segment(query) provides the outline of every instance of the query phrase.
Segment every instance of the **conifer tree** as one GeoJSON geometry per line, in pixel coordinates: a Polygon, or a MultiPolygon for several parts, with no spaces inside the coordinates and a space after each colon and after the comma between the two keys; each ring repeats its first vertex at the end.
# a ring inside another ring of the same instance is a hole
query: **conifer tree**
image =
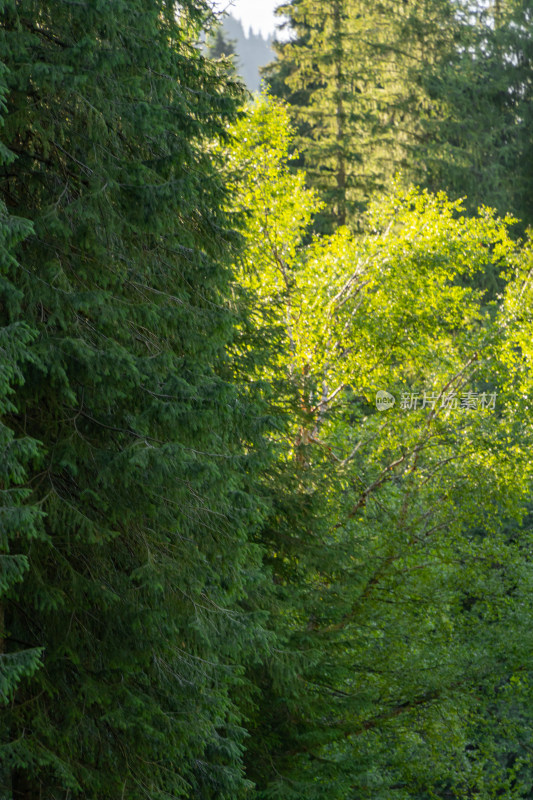
{"type": "MultiPolygon", "coordinates": [[[[7,423],[9,416],[18,410],[13,401],[17,386],[22,379],[23,368],[32,358],[31,345],[36,333],[16,319],[22,296],[7,276],[15,263],[14,251],[17,244],[31,232],[31,225],[26,221],[8,214],[5,202],[0,200],[0,294],[4,315],[3,324],[0,330],[0,499],[0,707],[10,701],[18,684],[33,673],[38,664],[40,653],[39,648],[25,649],[18,646],[10,651],[6,637],[5,618],[7,598],[12,594],[14,587],[23,577],[28,567],[27,556],[10,550],[17,547],[16,540],[22,537],[27,548],[32,537],[39,536],[40,511],[36,506],[28,506],[24,502],[29,492],[24,486],[27,470],[32,460],[36,460],[39,452],[37,442],[28,437],[16,437],[7,423]]],[[[0,110],[4,111],[5,73],[3,68],[0,74],[0,110]]],[[[1,164],[8,165],[14,158],[3,146],[0,150],[1,164]]],[[[0,742],[6,731],[1,731],[0,742]]]]}
{"type": "Polygon", "coordinates": [[[493,206],[502,214],[512,213],[527,225],[529,212],[527,207],[528,181],[523,148],[526,144],[525,120],[529,115],[529,80],[522,68],[531,30],[523,3],[511,1],[492,4],[473,4],[451,3],[446,15],[442,14],[442,2],[425,4],[432,7],[428,20],[431,26],[424,25],[419,8],[413,5],[406,23],[405,38],[417,42],[421,57],[420,65],[411,67],[409,76],[425,100],[420,106],[419,136],[413,138],[410,157],[413,164],[412,176],[434,190],[444,189],[454,197],[465,197],[468,210],[474,214],[481,205],[493,206]]]}
{"type": "Polygon", "coordinates": [[[530,221],[529,130],[530,109],[531,5],[518,0],[483,4],[449,0],[405,0],[401,3],[385,0],[369,5],[353,0],[339,0],[339,4],[294,0],[280,8],[293,35],[276,45],[278,58],[266,71],[272,92],[288,101],[298,134],[295,143],[310,186],[318,188],[328,205],[326,230],[343,223],[344,215],[335,210],[340,185],[347,204],[347,221],[360,226],[360,215],[374,191],[383,189],[395,173],[401,172],[406,183],[414,181],[435,191],[446,190],[453,198],[466,197],[466,207],[471,214],[484,204],[520,218],[523,230],[530,221]]]}
{"type": "Polygon", "coordinates": [[[0,391],[11,478],[29,488],[28,511],[20,511],[11,553],[30,569],[3,602],[7,656],[14,665],[20,649],[42,652],[42,668],[20,684],[10,705],[1,711],[1,797],[29,800],[40,798],[210,798],[234,800],[245,790],[241,762],[244,733],[234,697],[242,692],[242,663],[260,648],[261,627],[243,605],[248,583],[260,583],[258,557],[246,538],[261,513],[261,501],[251,495],[255,462],[261,460],[259,408],[233,385],[228,349],[241,308],[228,306],[231,276],[227,261],[237,245],[212,143],[224,134],[242,98],[238,85],[197,50],[198,29],[209,9],[202,1],[118,0],[103,4],[4,0],[1,7],[0,58],[6,65],[6,121],[0,138],[17,158],[0,166],[0,187],[10,215],[2,218],[2,231],[17,231],[16,217],[28,218],[32,227],[12,258],[3,258],[1,320],[13,353],[12,380],[21,377],[12,400],[0,391]],[[32,538],[33,508],[43,515],[40,536],[32,538]],[[17,356],[32,337],[31,360],[17,356]],[[28,477],[15,462],[14,440],[28,477]],[[35,441],[39,442],[40,462],[32,462],[35,441]]]}
{"type": "MultiPolygon", "coordinates": [[[[298,129],[295,145],[300,154],[299,166],[304,166],[309,183],[318,189],[326,203],[318,223],[319,229],[327,231],[346,222],[348,212],[352,218],[360,200],[358,175],[362,152],[353,148],[353,144],[360,130],[360,122],[363,111],[359,101],[357,82],[361,74],[360,67],[354,75],[354,63],[350,49],[353,33],[352,0],[339,0],[326,4],[311,3],[306,0],[295,0],[295,2],[281,6],[278,13],[288,16],[292,36],[286,41],[275,43],[278,59],[266,73],[272,91],[289,102],[294,112],[293,117],[298,129]]],[[[359,27],[365,24],[358,20],[359,27]]]]}
{"type": "Polygon", "coordinates": [[[231,40],[227,40],[221,27],[217,27],[214,37],[208,48],[208,54],[210,58],[215,59],[226,58],[232,56],[236,53],[234,44],[231,40]]]}
{"type": "Polygon", "coordinates": [[[382,0],[371,7],[356,0],[338,0],[334,3],[315,3],[308,0],[295,0],[280,7],[279,13],[285,15],[292,36],[276,44],[278,58],[266,71],[272,92],[288,101],[297,131],[295,146],[300,156],[299,167],[304,165],[309,185],[318,189],[326,204],[316,224],[319,229],[330,232],[347,221],[358,226],[361,214],[373,192],[382,188],[390,177],[405,164],[406,148],[409,143],[407,115],[409,105],[405,87],[406,55],[402,48],[407,46],[405,39],[401,40],[400,31],[406,6],[382,0]]]}

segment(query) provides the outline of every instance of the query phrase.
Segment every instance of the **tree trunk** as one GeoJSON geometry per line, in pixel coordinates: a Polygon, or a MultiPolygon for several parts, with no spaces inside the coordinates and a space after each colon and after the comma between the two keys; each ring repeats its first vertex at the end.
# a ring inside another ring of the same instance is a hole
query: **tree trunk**
{"type": "Polygon", "coordinates": [[[344,54],[341,10],[344,0],[335,0],[333,12],[334,32],[335,61],[336,119],[338,149],[337,150],[337,172],[336,176],[337,186],[336,216],[338,225],[346,225],[346,174],[345,151],[345,125],[346,117],[343,100],[343,58],[344,54]]]}

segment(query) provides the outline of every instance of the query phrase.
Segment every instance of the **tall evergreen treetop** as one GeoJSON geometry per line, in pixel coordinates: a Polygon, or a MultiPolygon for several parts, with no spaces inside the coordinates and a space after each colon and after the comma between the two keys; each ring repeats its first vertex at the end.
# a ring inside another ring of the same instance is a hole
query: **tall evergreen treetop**
{"type": "Polygon", "coordinates": [[[503,215],[511,212],[527,226],[531,220],[530,129],[531,107],[531,4],[522,0],[504,0],[494,3],[474,3],[458,0],[383,0],[369,5],[355,0],[324,2],[292,0],[278,9],[287,19],[291,36],[276,45],[278,58],[266,72],[273,93],[288,100],[298,135],[295,142],[310,185],[318,189],[329,205],[316,226],[329,231],[346,221],[360,228],[361,214],[373,193],[381,190],[399,170],[407,183],[414,181],[434,191],[447,191],[454,199],[466,197],[467,212],[475,214],[481,205],[493,206],[503,215]]]}
{"type": "Polygon", "coordinates": [[[372,193],[382,187],[404,156],[405,132],[393,115],[402,116],[404,101],[399,63],[402,59],[398,46],[397,27],[405,12],[395,3],[383,0],[371,7],[356,0],[336,0],[330,3],[318,3],[307,0],[293,0],[278,9],[285,16],[292,35],[286,40],[276,44],[278,59],[265,71],[272,91],[288,101],[297,131],[295,142],[310,185],[318,189],[326,204],[316,226],[327,233],[346,222],[360,224],[360,215],[372,193]]]}
{"type": "Polygon", "coordinates": [[[11,0],[2,3],[0,58],[7,66],[6,116],[1,138],[17,159],[0,167],[0,187],[11,215],[30,219],[33,230],[6,266],[3,286],[16,285],[20,299],[17,309],[0,305],[1,325],[20,324],[33,330],[32,360],[19,365],[23,383],[4,421],[15,437],[41,442],[41,461],[27,472],[28,499],[44,516],[41,540],[17,539],[12,552],[28,558],[29,570],[5,606],[6,652],[43,647],[43,668],[21,686],[0,722],[1,795],[32,800],[39,797],[134,798],[237,798],[244,789],[240,764],[243,732],[233,699],[241,680],[240,664],[257,645],[260,629],[239,606],[249,580],[256,582],[257,559],[245,536],[259,513],[249,487],[259,426],[249,402],[231,385],[227,351],[236,317],[226,303],[231,279],[228,257],[236,242],[212,143],[223,136],[241,101],[241,91],[217,64],[204,58],[195,45],[207,3],[124,0],[76,2],[11,0]]]}

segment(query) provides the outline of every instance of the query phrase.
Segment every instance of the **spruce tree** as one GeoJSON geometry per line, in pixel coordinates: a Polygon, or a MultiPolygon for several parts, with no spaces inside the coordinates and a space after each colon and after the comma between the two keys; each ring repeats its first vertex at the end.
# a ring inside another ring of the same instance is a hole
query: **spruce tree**
{"type": "Polygon", "coordinates": [[[275,43],[278,59],[266,72],[271,91],[288,100],[294,113],[293,119],[298,129],[295,145],[300,154],[299,166],[304,166],[309,183],[319,189],[326,204],[318,223],[319,230],[327,231],[346,222],[347,210],[353,213],[359,199],[357,192],[357,166],[360,161],[360,152],[350,147],[355,138],[361,112],[353,86],[358,76],[353,74],[354,65],[350,55],[349,44],[351,38],[352,20],[349,9],[352,0],[335,0],[331,3],[321,5],[304,0],[295,0],[295,2],[281,6],[278,12],[288,17],[292,36],[285,41],[275,43]]]}
{"type": "Polygon", "coordinates": [[[401,74],[405,59],[398,38],[399,21],[405,13],[403,7],[385,0],[369,6],[356,0],[337,0],[333,3],[316,3],[309,0],[294,0],[280,7],[279,12],[286,17],[291,36],[275,45],[278,58],[266,71],[272,93],[288,101],[296,131],[295,147],[300,156],[298,166],[305,167],[308,184],[318,190],[326,205],[314,225],[325,233],[347,222],[359,227],[361,215],[372,193],[383,188],[389,178],[404,164],[407,136],[405,128],[406,102],[401,74]]]}
{"type": "MultiPolygon", "coordinates": [[[[40,512],[38,506],[25,504],[30,490],[25,485],[29,466],[39,455],[39,443],[27,436],[17,437],[9,426],[8,417],[17,411],[15,398],[17,387],[23,379],[23,368],[32,358],[32,344],[36,332],[17,318],[22,298],[21,293],[7,276],[16,263],[14,251],[18,243],[32,232],[28,221],[10,215],[2,198],[0,202],[0,301],[4,310],[3,324],[0,330],[0,567],[0,707],[10,702],[20,681],[30,676],[38,666],[40,654],[39,648],[26,649],[17,643],[15,648],[9,649],[5,624],[6,605],[28,568],[28,558],[23,554],[10,551],[17,548],[16,540],[22,537],[27,548],[31,539],[39,536],[40,512]]],[[[4,112],[5,72],[3,68],[0,72],[0,110],[4,112]]],[[[14,156],[3,146],[0,150],[1,165],[11,164],[14,156]]]]}
{"type": "Polygon", "coordinates": [[[526,120],[529,116],[529,79],[522,70],[528,60],[524,56],[531,35],[524,4],[511,0],[488,5],[451,3],[446,14],[442,14],[443,2],[425,3],[431,10],[425,25],[417,6],[413,5],[405,22],[405,38],[415,42],[421,57],[421,64],[411,66],[408,78],[425,99],[420,107],[418,135],[412,139],[410,157],[413,165],[412,176],[434,190],[444,190],[454,197],[464,197],[468,210],[474,214],[481,205],[494,207],[502,214],[512,213],[522,221],[522,231],[528,223],[528,203],[529,187],[524,149],[527,145],[526,120]]]}
{"type": "Polygon", "coordinates": [[[215,59],[225,58],[234,56],[236,52],[234,42],[225,38],[222,27],[217,27],[216,31],[211,42],[209,43],[208,50],[208,54],[210,58],[215,59]]]}
{"type": "Polygon", "coordinates": [[[519,217],[523,230],[530,223],[529,126],[530,113],[531,4],[517,0],[483,4],[449,0],[405,0],[401,3],[385,0],[369,5],[353,0],[340,0],[334,3],[295,0],[280,7],[292,35],[276,45],[278,59],[266,70],[272,92],[288,101],[298,134],[295,144],[311,185],[319,189],[328,206],[317,224],[329,231],[345,221],[340,209],[345,199],[348,222],[357,227],[361,224],[360,216],[373,192],[382,190],[396,173],[401,172],[405,183],[415,182],[434,191],[445,190],[454,198],[466,197],[466,209],[473,214],[482,204],[519,217]]]}
{"type": "Polygon", "coordinates": [[[244,733],[234,697],[242,691],[242,663],[259,648],[261,628],[243,605],[248,583],[259,583],[257,555],[246,539],[262,510],[252,492],[254,463],[261,459],[259,413],[249,396],[235,387],[228,353],[241,305],[230,305],[229,254],[238,246],[213,145],[236,115],[242,92],[221,67],[202,56],[195,43],[208,6],[199,0],[177,4],[154,0],[73,3],[7,0],[1,4],[0,58],[6,65],[6,121],[0,138],[17,158],[0,166],[0,186],[8,208],[1,231],[16,230],[16,217],[30,220],[31,230],[10,259],[3,258],[1,323],[13,343],[13,377],[21,376],[12,401],[2,399],[7,442],[16,441],[27,476],[14,463],[11,477],[30,491],[10,545],[14,565],[30,563],[23,580],[3,599],[5,658],[27,676],[1,715],[1,796],[34,800],[40,797],[130,798],[237,798],[245,790],[241,762],[244,733]],[[42,668],[29,677],[30,667],[20,668],[20,649],[42,653],[42,668]],[[33,536],[34,507],[42,517],[39,537],[33,536]],[[31,361],[17,355],[32,336],[31,361]],[[40,461],[33,462],[34,442],[39,442],[40,461]]]}

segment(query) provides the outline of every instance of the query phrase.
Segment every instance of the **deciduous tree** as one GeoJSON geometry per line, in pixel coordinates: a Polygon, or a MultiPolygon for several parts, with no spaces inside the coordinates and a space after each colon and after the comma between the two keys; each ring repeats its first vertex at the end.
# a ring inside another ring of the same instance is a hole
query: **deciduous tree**
{"type": "MultiPolygon", "coordinates": [[[[413,798],[442,790],[454,797],[494,797],[500,790],[521,798],[525,783],[512,779],[500,759],[506,750],[494,729],[477,723],[514,703],[524,708],[531,619],[530,531],[525,526],[518,539],[504,520],[520,520],[530,489],[531,473],[528,454],[532,430],[507,364],[514,350],[515,311],[507,304],[499,314],[483,305],[481,290],[472,287],[472,276],[489,268],[515,270],[522,257],[509,235],[507,223],[487,212],[470,219],[444,196],[397,189],[373,205],[363,236],[353,237],[344,229],[304,244],[317,196],[288,170],[287,112],[263,102],[239,128],[228,158],[234,172],[248,177],[242,184],[241,206],[249,211],[248,245],[241,281],[256,294],[258,326],[279,324],[286,342],[275,369],[266,367],[265,380],[285,379],[279,402],[292,408],[292,422],[279,438],[280,464],[273,515],[262,534],[274,580],[276,617],[270,622],[282,647],[253,675],[260,691],[250,727],[247,764],[260,798],[413,798]],[[376,392],[386,392],[384,411],[376,406],[376,392]]],[[[530,730],[530,719],[522,719],[513,733],[515,745],[530,730]]]]}

